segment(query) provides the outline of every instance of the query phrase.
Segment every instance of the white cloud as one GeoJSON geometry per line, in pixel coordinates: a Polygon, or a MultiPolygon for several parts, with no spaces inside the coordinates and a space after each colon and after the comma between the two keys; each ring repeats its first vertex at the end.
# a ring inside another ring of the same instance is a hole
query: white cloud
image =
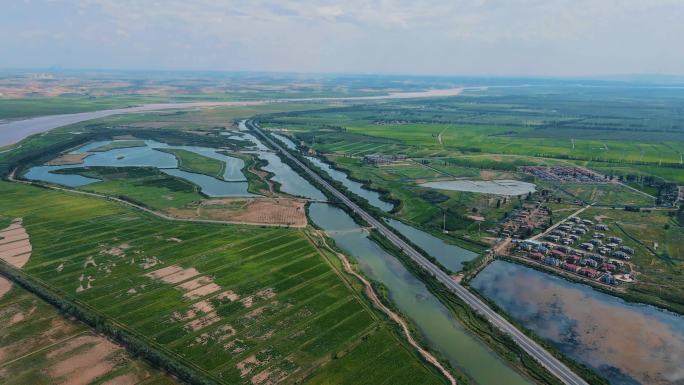
{"type": "Polygon", "coordinates": [[[31,2],[15,3],[0,15],[0,53],[13,49],[18,52],[9,59],[15,65],[55,64],[34,62],[47,43],[60,33],[70,55],[51,56],[69,66],[165,67],[172,66],[201,69],[250,70],[475,73],[516,74],[562,74],[644,72],[663,72],[684,73],[684,53],[674,48],[684,34],[684,1],[680,0],[404,0],[350,0],[342,2],[323,0],[255,0],[251,1],[201,0],[146,1],[142,0],[35,0],[31,2]],[[15,40],[16,35],[24,37],[21,47],[15,40]]]}

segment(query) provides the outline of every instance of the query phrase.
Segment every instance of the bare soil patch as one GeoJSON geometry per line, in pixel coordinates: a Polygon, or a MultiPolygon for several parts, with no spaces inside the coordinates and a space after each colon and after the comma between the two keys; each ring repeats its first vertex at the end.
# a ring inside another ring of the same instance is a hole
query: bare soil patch
{"type": "Polygon", "coordinates": [[[25,230],[22,225],[21,219],[15,219],[9,226],[0,232],[0,237],[7,242],[5,243],[0,243],[0,258],[15,267],[22,268],[28,261],[32,251],[32,247],[30,242],[28,233],[25,230]]]}
{"type": "Polygon", "coordinates": [[[63,154],[47,162],[46,161],[46,165],[53,166],[67,165],[82,164],[86,157],[90,156],[90,153],[82,153],[80,154],[63,154]]]}
{"type": "Polygon", "coordinates": [[[129,373],[127,374],[121,375],[105,382],[101,385],[134,385],[139,383],[138,378],[133,374],[129,373]]]}
{"type": "Polygon", "coordinates": [[[176,217],[195,219],[207,219],[249,224],[260,224],[299,227],[306,227],[307,221],[304,206],[306,201],[300,199],[284,198],[255,198],[251,199],[239,198],[225,198],[223,199],[213,199],[202,201],[198,210],[170,209],[170,214],[176,217]]]}
{"type": "Polygon", "coordinates": [[[251,355],[240,362],[236,364],[236,368],[240,371],[241,377],[244,377],[251,372],[252,368],[259,365],[260,361],[256,358],[256,355],[251,355]]]}
{"type": "Polygon", "coordinates": [[[0,244],[4,244],[14,242],[20,240],[27,239],[28,235],[25,230],[21,227],[10,229],[6,229],[0,232],[0,244]]]}
{"type": "Polygon", "coordinates": [[[0,276],[0,298],[2,298],[6,293],[10,291],[12,287],[12,283],[8,280],[3,277],[0,276]]]}
{"type": "Polygon", "coordinates": [[[108,249],[104,249],[100,251],[101,254],[113,256],[118,257],[120,257],[124,255],[126,250],[130,247],[127,243],[123,243],[123,244],[108,249]]]}
{"type": "Polygon", "coordinates": [[[196,276],[200,273],[194,268],[186,268],[173,274],[167,275],[161,278],[165,283],[175,284],[179,283],[196,276]]]}
{"type": "Polygon", "coordinates": [[[191,321],[186,324],[186,328],[188,328],[193,331],[199,330],[211,325],[219,321],[220,319],[215,312],[211,312],[211,313],[195,319],[191,321]]]}
{"type": "Polygon", "coordinates": [[[184,290],[189,291],[199,288],[212,282],[212,280],[210,277],[202,276],[197,278],[196,278],[178,285],[178,287],[184,290]]]}
{"type": "MultiPolygon", "coordinates": [[[[183,292],[184,299],[195,300],[221,291],[224,289],[214,282],[210,276],[202,275],[194,268],[183,268],[177,265],[173,265],[147,273],[148,277],[161,280],[166,283],[174,285],[179,290],[183,292]]],[[[214,306],[207,300],[202,300],[191,305],[189,309],[183,313],[179,312],[175,312],[171,319],[174,321],[184,322],[186,329],[194,331],[200,330],[217,322],[221,319],[216,312],[214,306]]],[[[228,290],[220,293],[214,297],[220,300],[228,299],[231,301],[236,301],[241,297],[232,291],[228,290]]],[[[208,335],[204,337],[198,337],[197,343],[205,343],[210,339],[217,339],[208,335]]]]}
{"type": "Polygon", "coordinates": [[[240,299],[240,296],[232,291],[233,290],[229,290],[221,293],[215,297],[219,300],[223,300],[227,299],[231,301],[232,302],[234,302],[240,299]]]}
{"type": "Polygon", "coordinates": [[[184,297],[191,299],[195,299],[203,297],[207,295],[212,294],[221,290],[220,286],[212,282],[212,283],[206,285],[196,289],[188,292],[184,294],[184,297]]]}
{"type": "Polygon", "coordinates": [[[80,351],[56,363],[49,368],[49,372],[52,377],[59,380],[55,383],[74,385],[84,385],[88,384],[112,370],[115,366],[111,360],[111,356],[122,349],[106,339],[94,336],[82,336],[71,340],[62,347],[47,354],[50,359],[78,349],[80,351]],[[79,349],[85,345],[91,345],[86,349],[79,349]]]}

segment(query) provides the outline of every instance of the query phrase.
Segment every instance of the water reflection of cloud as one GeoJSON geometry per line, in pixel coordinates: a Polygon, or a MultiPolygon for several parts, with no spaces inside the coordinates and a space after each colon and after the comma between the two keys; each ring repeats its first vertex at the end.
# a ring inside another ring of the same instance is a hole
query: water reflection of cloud
{"type": "Polygon", "coordinates": [[[612,367],[645,384],[684,384],[684,319],[649,307],[626,304],[611,297],[594,291],[587,287],[566,282],[537,271],[503,262],[497,261],[473,281],[473,285],[519,321],[542,336],[556,343],[563,351],[593,367],[598,368],[615,383],[629,383],[620,375],[607,369],[612,367]]]}

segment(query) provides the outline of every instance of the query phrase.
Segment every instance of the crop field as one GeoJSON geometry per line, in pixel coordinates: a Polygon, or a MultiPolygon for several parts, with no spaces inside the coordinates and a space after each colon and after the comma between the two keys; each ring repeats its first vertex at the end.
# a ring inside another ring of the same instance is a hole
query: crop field
{"type": "Polygon", "coordinates": [[[288,128],[300,132],[304,138],[315,133],[317,146],[321,151],[354,154],[374,152],[390,152],[409,147],[421,154],[456,153],[474,151],[487,153],[601,161],[609,161],[620,164],[643,163],[681,165],[681,155],[684,151],[684,123],[677,107],[684,98],[682,90],[647,90],[616,88],[581,90],[560,86],[546,86],[503,90],[471,91],[455,98],[414,101],[394,101],[389,103],[337,108],[301,113],[281,114],[265,120],[267,125],[288,128]],[[353,135],[374,138],[374,144],[349,140],[353,135]]]}
{"type": "Polygon", "coordinates": [[[614,206],[623,207],[627,205],[642,206],[651,207],[655,205],[655,198],[642,193],[637,192],[622,185],[612,183],[606,184],[590,184],[568,183],[554,185],[558,188],[572,196],[586,203],[593,203],[600,206],[614,206]]]}
{"type": "Polygon", "coordinates": [[[33,254],[24,269],[30,276],[64,292],[108,318],[141,335],[158,349],[165,351],[223,383],[265,384],[274,382],[353,383],[361,379],[402,384],[441,383],[441,378],[419,360],[395,332],[363,299],[360,289],[323,256],[300,230],[167,222],[106,201],[27,186],[2,182],[0,188],[0,212],[3,217],[21,218],[33,245],[33,254]]]}
{"type": "Polygon", "coordinates": [[[104,384],[134,383],[148,385],[166,385],[177,384],[174,380],[143,362],[130,357],[123,348],[91,332],[83,325],[64,318],[52,307],[25,290],[14,285],[9,292],[0,295],[0,322],[3,326],[0,330],[0,382],[9,385],[40,384],[57,383],[104,384]]]}
{"type": "Polygon", "coordinates": [[[601,87],[588,89],[560,83],[507,89],[468,90],[459,96],[439,99],[400,100],[260,116],[263,127],[288,130],[309,147],[321,153],[356,179],[361,180],[401,202],[393,215],[430,231],[437,232],[444,226],[456,237],[480,239],[482,229],[490,229],[520,207],[520,201],[490,195],[426,189],[417,185],[431,180],[462,179],[488,180],[509,179],[535,183],[538,191],[546,188],[563,200],[562,205],[575,202],[609,207],[629,205],[651,207],[659,203],[651,195],[658,189],[639,186],[636,191],[618,183],[592,184],[550,183],[519,171],[522,166],[569,166],[577,164],[617,178],[631,176],[654,177],[659,180],[683,183],[684,126],[679,107],[684,95],[681,90],[662,90],[601,87]],[[368,154],[405,155],[411,159],[376,166],[362,164],[361,157],[368,154]],[[486,219],[479,224],[472,221],[473,217],[486,219]]]}

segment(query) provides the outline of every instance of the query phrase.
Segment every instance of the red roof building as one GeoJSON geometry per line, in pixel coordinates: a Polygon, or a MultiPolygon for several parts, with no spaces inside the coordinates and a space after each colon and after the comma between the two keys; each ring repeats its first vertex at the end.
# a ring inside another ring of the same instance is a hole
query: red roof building
{"type": "Polygon", "coordinates": [[[578,272],[580,269],[580,267],[576,265],[568,263],[564,263],[562,266],[562,268],[568,271],[574,272],[578,272]]]}
{"type": "Polygon", "coordinates": [[[566,254],[559,250],[553,250],[550,252],[552,256],[562,258],[564,258],[566,254]]]}
{"type": "Polygon", "coordinates": [[[580,260],[582,258],[576,255],[572,255],[567,258],[567,262],[573,264],[578,264],[578,263],[580,260]]]}
{"type": "Polygon", "coordinates": [[[537,260],[542,260],[544,257],[543,253],[535,252],[529,255],[529,257],[534,259],[537,260]]]}
{"type": "Polygon", "coordinates": [[[616,266],[613,264],[607,263],[602,265],[602,268],[608,271],[612,271],[616,270],[616,266]]]}

